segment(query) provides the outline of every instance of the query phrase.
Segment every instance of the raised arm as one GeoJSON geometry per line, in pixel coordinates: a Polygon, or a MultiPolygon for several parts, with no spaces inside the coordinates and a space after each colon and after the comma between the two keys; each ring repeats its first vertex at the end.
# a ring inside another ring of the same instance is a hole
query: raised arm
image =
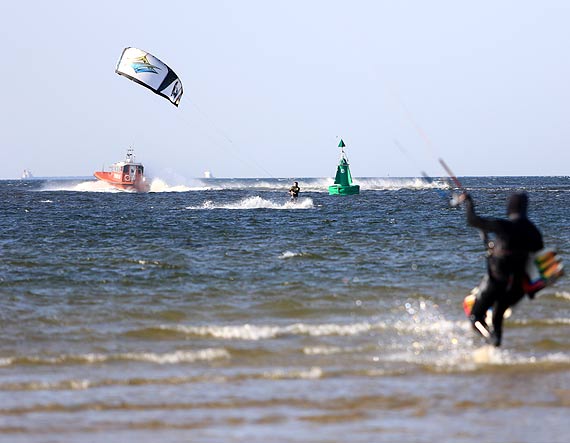
{"type": "Polygon", "coordinates": [[[465,204],[467,220],[467,223],[471,226],[481,230],[484,232],[498,232],[501,228],[501,224],[500,220],[492,218],[486,218],[478,216],[475,212],[474,208],[474,204],[472,198],[467,192],[463,197],[465,204]]]}

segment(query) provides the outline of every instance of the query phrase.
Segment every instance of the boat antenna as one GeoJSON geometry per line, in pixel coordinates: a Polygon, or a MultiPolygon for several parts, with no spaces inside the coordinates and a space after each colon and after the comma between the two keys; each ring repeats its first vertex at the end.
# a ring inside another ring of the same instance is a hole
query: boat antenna
{"type": "Polygon", "coordinates": [[[131,145],[127,150],[126,158],[126,162],[129,163],[134,163],[135,161],[134,149],[131,145]]]}

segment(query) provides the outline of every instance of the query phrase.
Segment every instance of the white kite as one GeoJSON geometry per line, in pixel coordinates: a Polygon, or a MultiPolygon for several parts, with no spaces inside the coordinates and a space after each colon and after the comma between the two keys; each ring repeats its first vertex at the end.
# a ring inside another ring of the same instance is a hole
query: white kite
{"type": "Polygon", "coordinates": [[[183,92],[182,84],[180,80],[173,70],[157,58],[151,54],[136,48],[128,47],[124,49],[115,71],[116,73],[125,77],[148,88],[157,94],[163,96],[176,106],[178,106],[183,92]]]}

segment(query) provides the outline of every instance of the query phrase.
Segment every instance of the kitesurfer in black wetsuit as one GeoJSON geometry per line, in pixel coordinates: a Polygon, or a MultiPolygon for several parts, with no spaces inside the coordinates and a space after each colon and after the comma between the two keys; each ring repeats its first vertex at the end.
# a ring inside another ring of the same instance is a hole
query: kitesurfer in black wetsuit
{"type": "Polygon", "coordinates": [[[298,197],[300,191],[300,187],[298,186],[298,182],[295,181],[293,185],[290,189],[289,192],[291,196],[291,200],[295,201],[298,197]]]}
{"type": "MultiPolygon", "coordinates": [[[[526,193],[513,193],[508,200],[507,211],[508,219],[486,218],[478,216],[475,212],[472,197],[467,193],[462,196],[466,206],[467,220],[468,224],[482,231],[488,247],[487,272],[480,285],[470,316],[474,329],[482,335],[490,343],[497,347],[501,345],[503,316],[506,310],[521,300],[524,295],[523,283],[525,276],[525,266],[530,253],[535,252],[543,248],[542,235],[536,227],[527,217],[528,198],[526,193]],[[486,311],[492,307],[492,315],[493,331],[490,331],[485,321],[486,311]],[[487,236],[488,232],[495,235],[490,240],[487,236]]],[[[528,294],[531,298],[535,294],[528,294]]]]}

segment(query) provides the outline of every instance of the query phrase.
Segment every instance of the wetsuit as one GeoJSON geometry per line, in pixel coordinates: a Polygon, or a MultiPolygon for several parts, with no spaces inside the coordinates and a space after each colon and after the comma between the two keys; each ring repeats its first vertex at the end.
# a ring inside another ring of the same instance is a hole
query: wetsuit
{"type": "Polygon", "coordinates": [[[477,296],[471,312],[470,319],[475,329],[496,346],[501,345],[503,315],[507,309],[521,300],[524,295],[523,282],[525,275],[525,267],[529,254],[543,248],[542,235],[532,222],[528,220],[527,213],[528,199],[525,193],[515,193],[509,199],[507,211],[510,219],[482,218],[475,213],[472,199],[468,194],[465,198],[468,224],[481,230],[487,239],[487,233],[494,233],[494,238],[488,242],[489,248],[487,264],[487,274],[479,286],[480,290],[477,296]],[[493,307],[493,332],[489,331],[485,318],[487,310],[493,307]]]}
{"type": "Polygon", "coordinates": [[[292,199],[297,199],[298,196],[300,191],[300,187],[298,185],[294,185],[290,188],[289,192],[291,196],[292,199]]]}

